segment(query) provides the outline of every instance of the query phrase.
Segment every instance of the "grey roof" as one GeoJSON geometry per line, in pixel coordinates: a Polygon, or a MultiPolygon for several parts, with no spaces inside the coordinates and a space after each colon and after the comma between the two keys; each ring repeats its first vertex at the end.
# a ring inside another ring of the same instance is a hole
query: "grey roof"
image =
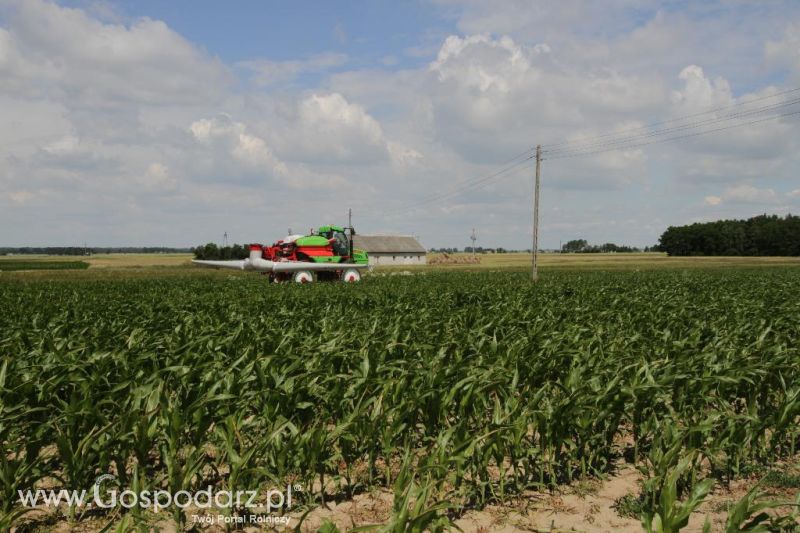
{"type": "Polygon", "coordinates": [[[354,237],[354,247],[366,250],[369,253],[425,253],[426,249],[412,236],[392,235],[366,235],[356,234],[354,237]]]}

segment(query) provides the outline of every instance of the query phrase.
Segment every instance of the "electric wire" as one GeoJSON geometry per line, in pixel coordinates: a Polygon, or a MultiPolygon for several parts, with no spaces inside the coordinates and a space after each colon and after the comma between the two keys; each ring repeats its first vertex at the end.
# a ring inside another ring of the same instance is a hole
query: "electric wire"
{"type": "Polygon", "coordinates": [[[795,99],[747,110],[744,110],[719,117],[710,118],[705,120],[659,130],[655,130],[647,133],[628,137],[621,137],[600,142],[582,144],[554,150],[544,150],[544,153],[557,154],[579,152],[609,146],[617,145],[673,133],[726,122],[749,117],[773,111],[792,106],[800,103],[800,98],[795,99]]]}
{"type": "Polygon", "coordinates": [[[462,194],[469,191],[489,184],[494,181],[498,181],[507,173],[517,168],[536,157],[532,153],[536,148],[532,148],[520,153],[516,156],[505,161],[506,164],[516,161],[512,164],[506,166],[490,174],[471,179],[449,190],[440,192],[422,199],[395,209],[385,210],[379,212],[371,211],[367,211],[366,217],[374,216],[378,215],[383,216],[395,216],[416,209],[420,206],[462,194]],[[523,159],[519,159],[524,156],[528,156],[523,159]]]}
{"type": "MultiPolygon", "coordinates": [[[[620,150],[624,150],[700,136],[761,123],[800,114],[800,110],[778,114],[745,122],[728,123],[784,109],[800,103],[800,97],[747,109],[751,104],[800,91],[799,87],[769,95],[676,118],[622,131],[611,132],[577,141],[573,140],[543,145],[541,161],[572,158],[620,150]],[[740,108],[735,112],[682,124],[680,122],[728,109],[740,108]],[[669,124],[676,125],[656,130],[651,128],[669,124]],[[726,125],[709,129],[705,128],[726,123],[726,125]],[[634,135],[623,136],[628,133],[641,132],[634,135]],[[688,131],[679,135],[673,134],[688,131]],[[691,131],[703,128],[699,131],[691,131]]],[[[507,160],[504,164],[513,163],[491,174],[470,180],[453,189],[436,194],[403,207],[381,212],[380,217],[393,216],[415,210],[422,206],[456,196],[472,190],[478,189],[505,178],[514,170],[535,158],[535,146],[507,160]]],[[[374,218],[368,214],[365,218],[374,218]]]]}
{"type": "Polygon", "coordinates": [[[548,157],[543,157],[542,160],[553,160],[570,158],[596,154],[619,150],[635,148],[643,146],[705,135],[708,134],[732,129],[757,124],[776,119],[800,114],[800,110],[768,117],[744,123],[734,124],[723,127],[686,134],[678,136],[652,140],[651,141],[628,145],[623,147],[614,147],[585,152],[566,154],[558,154],[548,157]]]}
{"type": "Polygon", "coordinates": [[[400,212],[389,212],[388,215],[395,215],[414,210],[422,206],[430,203],[460,195],[473,190],[482,188],[492,183],[496,183],[513,174],[508,174],[512,171],[521,168],[525,168],[521,165],[535,158],[535,156],[529,156],[523,160],[502,170],[488,176],[481,180],[459,188],[450,192],[444,193],[437,197],[428,199],[398,210],[400,212]]]}
{"type": "Polygon", "coordinates": [[[566,140],[559,142],[542,144],[543,149],[553,148],[567,144],[578,143],[582,144],[605,138],[637,131],[648,131],[658,126],[681,121],[728,109],[747,106],[753,103],[793,93],[800,91],[800,87],[784,90],[773,94],[751,99],[745,101],[718,107],[695,113],[661,121],[620,131],[606,133],[581,139],[566,140]]]}
{"type": "Polygon", "coordinates": [[[729,121],[736,119],[745,118],[790,106],[800,103],[800,98],[794,100],[773,104],[759,108],[737,112],[721,117],[717,117],[660,130],[655,130],[648,133],[627,137],[622,137],[601,142],[577,145],[573,147],[551,150],[546,150],[543,152],[554,154],[558,153],[579,151],[617,144],[623,144],[632,141],[636,141],[648,138],[686,130],[690,130],[703,126],[712,125],[729,121]]]}
{"type": "MultiPolygon", "coordinates": [[[[613,140],[603,143],[557,152],[546,153],[542,160],[556,160],[628,149],[700,136],[722,131],[753,125],[784,117],[799,115],[800,111],[789,112],[740,123],[735,123],[720,127],[649,140],[645,139],[727,122],[732,120],[750,117],[788,107],[800,103],[800,98],[743,111],[724,116],[648,133],[648,134],[613,140]]],[[[507,161],[512,161],[526,155],[527,157],[486,176],[470,180],[454,189],[442,192],[400,208],[382,212],[381,216],[394,216],[415,210],[422,206],[459,195],[483,187],[501,179],[508,173],[536,157],[530,153],[536,149],[532,148],[521,153],[507,161]]]]}

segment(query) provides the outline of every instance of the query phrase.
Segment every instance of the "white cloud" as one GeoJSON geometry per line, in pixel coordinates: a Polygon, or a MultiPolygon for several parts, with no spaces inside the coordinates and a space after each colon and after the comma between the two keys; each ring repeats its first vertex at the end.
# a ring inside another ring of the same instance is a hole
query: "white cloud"
{"type": "Polygon", "coordinates": [[[800,22],[797,22],[787,27],[781,40],[777,41],[770,40],[765,45],[765,55],[768,62],[776,66],[786,68],[790,70],[795,81],[800,80],[800,22]]]}
{"type": "Polygon", "coordinates": [[[771,117],[768,107],[779,105],[788,101],[788,95],[780,95],[776,87],[768,86],[756,92],[734,97],[729,82],[722,77],[710,78],[698,65],[690,65],[682,70],[679,77],[684,86],[672,92],[671,120],[658,127],[670,131],[665,137],[692,136],[680,142],[680,149],[702,155],[689,159],[686,172],[693,175],[711,177],[723,175],[733,179],[757,175],[765,171],[765,161],[791,151],[793,125],[785,120],[762,120],[771,117]],[[710,134],[696,135],[704,131],[710,134]]]}
{"type": "Polygon", "coordinates": [[[272,138],[280,154],[290,160],[319,163],[354,164],[362,164],[388,160],[388,151],[387,142],[380,123],[358,104],[349,102],[344,96],[338,93],[315,93],[308,95],[287,109],[282,117],[284,121],[279,131],[274,131],[272,138]]]}
{"type": "Polygon", "coordinates": [[[31,0],[12,4],[8,7],[11,29],[0,34],[0,61],[6,77],[19,91],[34,88],[39,92],[57,97],[63,96],[78,104],[101,107],[124,101],[151,104],[184,104],[201,101],[218,94],[224,86],[227,76],[225,67],[217,60],[208,56],[160,21],[142,18],[129,25],[103,23],[79,9],[62,7],[50,2],[31,0]]]}
{"type": "Polygon", "coordinates": [[[288,177],[288,170],[286,164],[279,160],[268,146],[264,139],[250,133],[244,123],[235,121],[228,115],[223,114],[211,119],[201,119],[191,123],[189,130],[197,141],[211,149],[210,155],[205,158],[207,163],[211,168],[218,169],[225,168],[225,163],[232,163],[239,168],[237,173],[244,171],[248,175],[264,178],[268,177],[282,179],[288,177]]]}
{"type": "Polygon", "coordinates": [[[73,153],[79,149],[80,140],[75,135],[68,135],[44,146],[43,150],[48,153],[54,155],[61,155],[73,153]]]}
{"type": "MultiPolygon", "coordinates": [[[[480,34],[466,37],[450,36],[445,40],[435,60],[429,64],[430,77],[423,86],[423,92],[431,95],[431,111],[434,135],[437,141],[451,148],[468,161],[494,164],[535,144],[570,136],[574,139],[584,139],[611,129],[623,130],[629,126],[631,114],[665,103],[666,93],[656,79],[628,75],[612,70],[565,68],[547,43],[523,44],[507,36],[496,37],[480,34]]],[[[616,188],[640,181],[644,173],[645,153],[634,149],[587,157],[579,161],[560,161],[549,168],[550,186],[593,189],[616,188]]]]}
{"type": "Polygon", "coordinates": [[[530,56],[549,52],[549,48],[546,44],[538,45],[530,49],[525,49],[515,44],[511,38],[506,36],[496,39],[484,34],[461,38],[457,36],[449,36],[441,46],[437,58],[429,67],[431,71],[436,72],[439,82],[454,80],[462,86],[484,93],[493,90],[503,93],[508,93],[515,78],[525,75],[531,68],[530,56]]]}
{"type": "Polygon", "coordinates": [[[35,195],[29,191],[22,190],[20,191],[15,191],[11,192],[9,196],[14,203],[22,205],[33,199],[35,195]]]}
{"type": "Polygon", "coordinates": [[[394,164],[403,166],[416,164],[424,157],[421,153],[413,149],[398,143],[390,142],[388,145],[388,149],[394,164]]]}
{"type": "MultiPolygon", "coordinates": [[[[379,50],[373,58],[329,52],[281,59],[253,57],[227,65],[159,20],[126,18],[113,10],[69,8],[38,0],[0,6],[0,112],[8,124],[0,133],[0,239],[69,239],[81,233],[129,243],[131,236],[186,244],[220,228],[259,232],[288,224],[299,227],[344,215],[351,205],[365,221],[367,208],[374,212],[363,230],[420,233],[430,245],[463,245],[465,223],[482,225],[482,234],[506,246],[528,246],[532,161],[475,191],[422,206],[412,217],[385,213],[495,172],[510,157],[542,142],[547,150],[564,139],[574,145],[610,131],[619,136],[632,129],[721,106],[733,106],[785,90],[781,80],[798,72],[799,9],[781,0],[757,8],[764,16],[751,17],[752,6],[737,3],[729,9],[714,1],[662,9],[653,1],[615,0],[601,4],[579,0],[532,4],[524,0],[447,2],[441,13],[455,21],[460,33],[449,36],[435,24],[402,49],[379,50]],[[42,224],[31,225],[28,211],[33,205],[44,214],[42,224]],[[1,233],[11,227],[27,227],[24,237],[1,233]],[[73,221],[69,227],[51,224],[55,219],[73,221]],[[298,196],[298,188],[325,193],[298,196]],[[748,19],[748,32],[738,31],[743,19],[748,19]]],[[[748,215],[755,209],[779,209],[800,191],[785,192],[800,168],[796,120],[787,119],[679,142],[612,151],[580,158],[555,159],[547,151],[543,168],[543,242],[554,247],[560,237],[652,244],[663,227],[713,213],[726,216],[748,215]],[[705,196],[703,205],[685,200],[705,196]]]]}
{"type": "Polygon", "coordinates": [[[299,109],[300,120],[305,124],[328,134],[335,134],[344,131],[353,132],[369,145],[379,145],[383,140],[383,134],[379,123],[372,117],[359,105],[350,103],[341,95],[337,93],[324,95],[312,94],[301,102],[299,109]]]}
{"type": "Polygon", "coordinates": [[[145,190],[153,192],[165,193],[175,191],[178,186],[177,180],[170,175],[167,167],[161,163],[155,162],[149,165],[146,171],[137,181],[145,190]]]}
{"type": "Polygon", "coordinates": [[[672,92],[672,98],[675,103],[676,112],[685,115],[725,106],[734,103],[729,82],[721,77],[711,80],[706,77],[702,68],[696,65],[689,65],[680,72],[679,77],[684,83],[683,89],[672,92]]]}
{"type": "Polygon", "coordinates": [[[740,184],[732,187],[726,188],[722,196],[726,202],[730,203],[753,204],[770,204],[774,203],[778,200],[778,196],[774,190],[770,188],[766,188],[760,189],[748,184],[740,184]]]}

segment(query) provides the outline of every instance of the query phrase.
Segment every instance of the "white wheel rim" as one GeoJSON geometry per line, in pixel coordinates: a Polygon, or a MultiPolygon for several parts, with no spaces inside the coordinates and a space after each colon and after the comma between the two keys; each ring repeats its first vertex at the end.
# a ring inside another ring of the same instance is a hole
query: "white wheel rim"
{"type": "Polygon", "coordinates": [[[343,280],[348,283],[357,282],[360,280],[360,275],[357,271],[353,270],[347,270],[343,275],[343,280]]]}
{"type": "Polygon", "coordinates": [[[310,273],[308,272],[298,272],[295,276],[294,278],[297,283],[309,283],[313,281],[313,279],[310,273]]]}

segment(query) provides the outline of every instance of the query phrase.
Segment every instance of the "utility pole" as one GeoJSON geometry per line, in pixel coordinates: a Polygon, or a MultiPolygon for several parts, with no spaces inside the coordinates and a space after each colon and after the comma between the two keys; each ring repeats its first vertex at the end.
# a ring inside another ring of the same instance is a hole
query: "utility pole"
{"type": "Polygon", "coordinates": [[[352,228],[352,210],[350,207],[348,210],[348,227],[351,228],[352,228]]]}
{"type": "Polygon", "coordinates": [[[474,260],[475,256],[475,243],[477,238],[475,232],[475,228],[472,229],[472,235],[471,233],[470,239],[472,242],[472,257],[474,260]]]}
{"type": "Polygon", "coordinates": [[[541,145],[536,145],[536,152],[535,182],[534,187],[533,214],[533,231],[532,254],[532,281],[535,282],[538,280],[538,267],[537,263],[538,247],[539,203],[540,176],[541,156],[541,145]]]}

